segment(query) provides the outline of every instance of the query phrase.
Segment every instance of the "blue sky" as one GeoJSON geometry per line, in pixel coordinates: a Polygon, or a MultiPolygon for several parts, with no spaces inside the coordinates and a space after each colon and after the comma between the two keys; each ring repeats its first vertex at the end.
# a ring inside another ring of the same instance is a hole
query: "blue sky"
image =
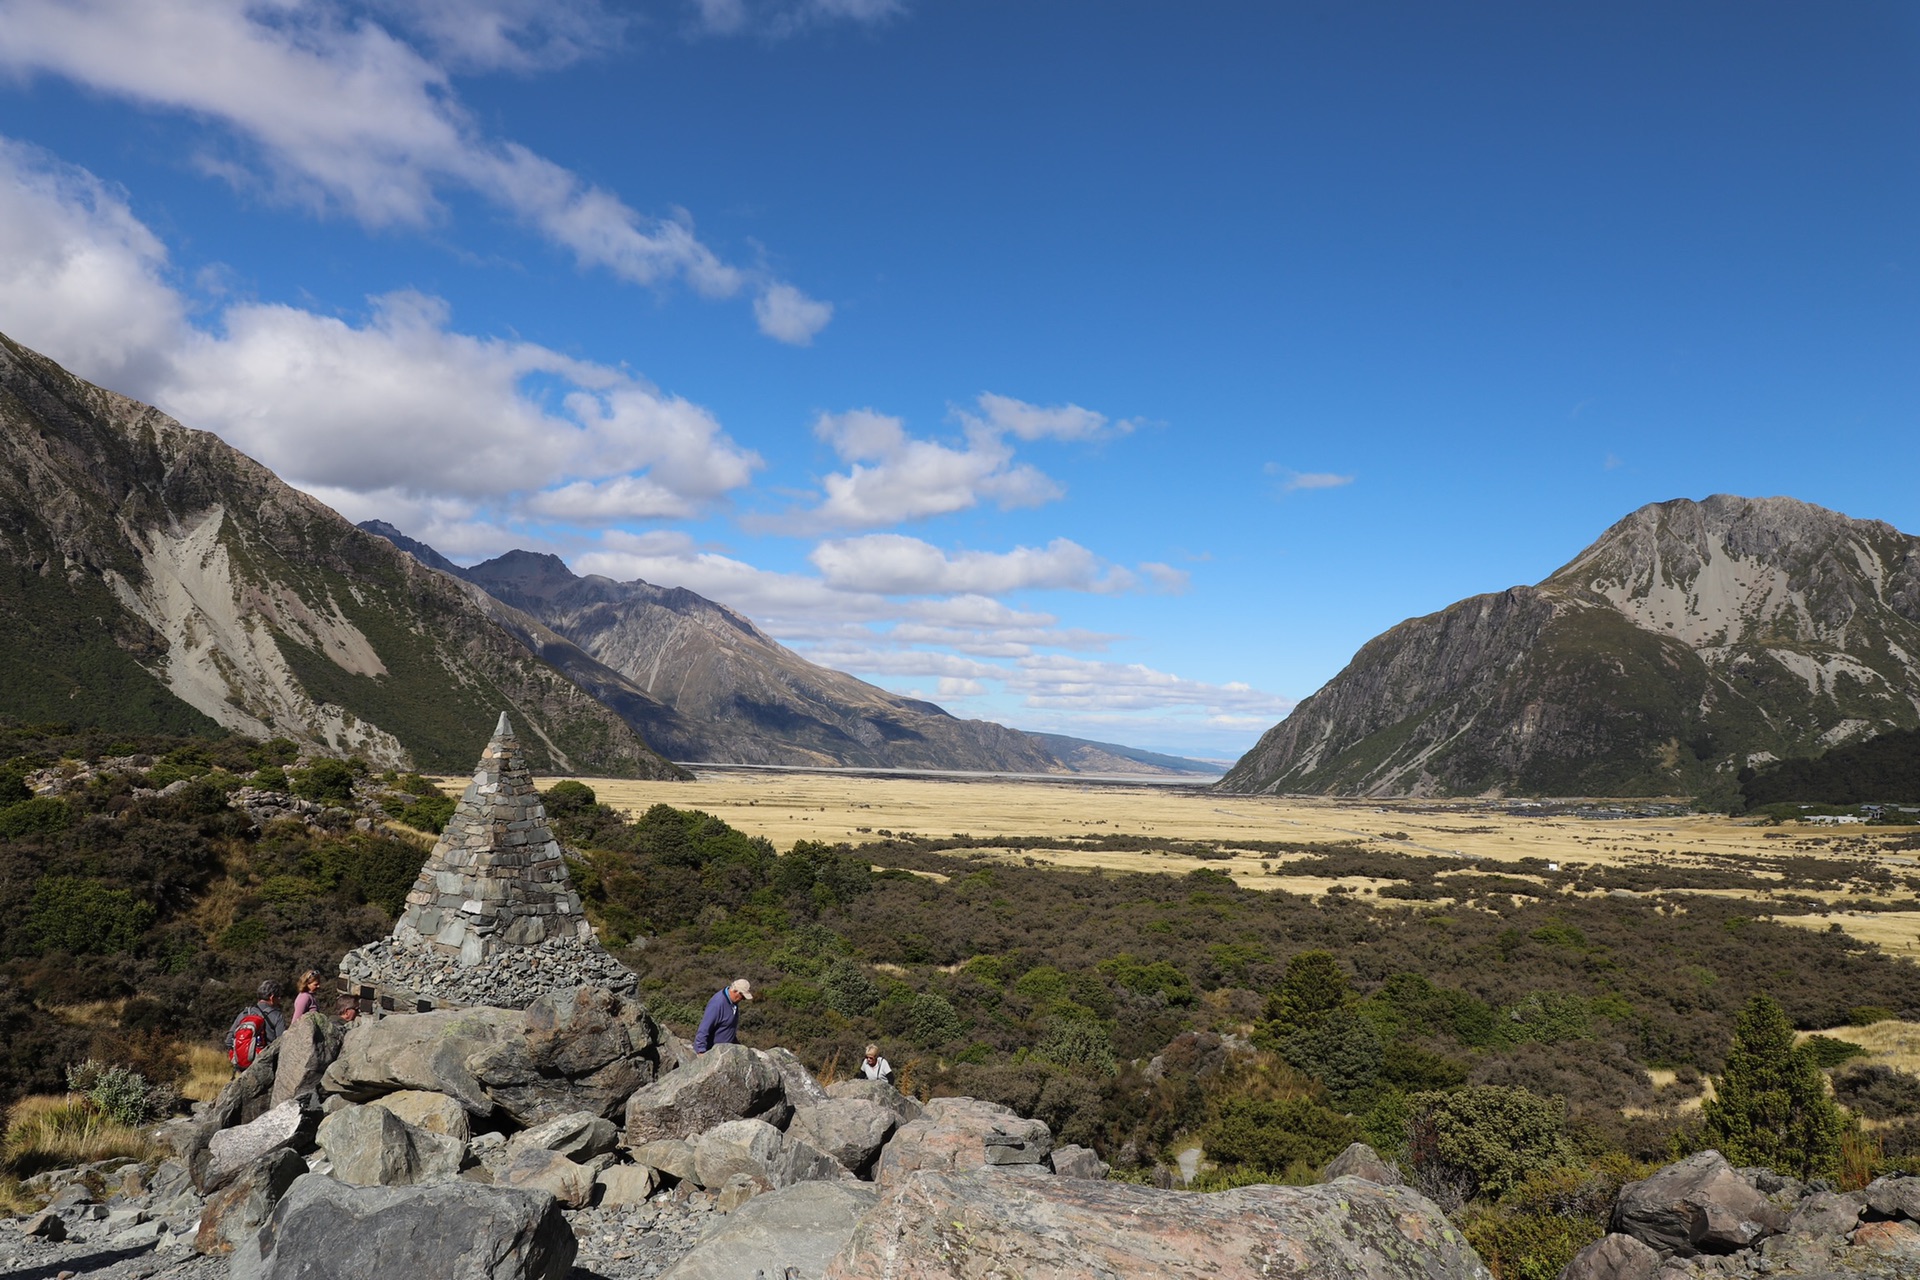
{"type": "Polygon", "coordinates": [[[356,520],[378,515],[467,562],[519,545],[557,551],[578,569],[689,587],[735,606],[808,655],[972,717],[1230,758],[1382,629],[1467,595],[1540,579],[1641,503],[1710,493],[1787,494],[1920,532],[1915,413],[1920,404],[1920,11],[1904,4],[1182,4],[1103,0],[662,0],[658,4],[453,0],[0,0],[0,329],[93,378],[218,432],[356,520]]]}

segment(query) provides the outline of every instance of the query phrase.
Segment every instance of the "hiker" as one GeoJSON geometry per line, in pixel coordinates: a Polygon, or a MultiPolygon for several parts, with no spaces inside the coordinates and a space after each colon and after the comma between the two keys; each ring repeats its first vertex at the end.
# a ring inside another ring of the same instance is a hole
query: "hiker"
{"type": "Polygon", "coordinates": [[[739,1018],[738,1005],[743,1001],[753,1001],[750,982],[745,978],[739,978],[713,996],[708,1002],[694,1037],[693,1046],[695,1054],[703,1054],[716,1044],[737,1043],[736,1031],[739,1018]]]}
{"type": "Polygon", "coordinates": [[[867,1079],[892,1083],[892,1069],[888,1060],[880,1056],[877,1045],[870,1043],[865,1047],[863,1060],[860,1067],[860,1074],[867,1079]]]}
{"type": "Polygon", "coordinates": [[[352,996],[344,996],[339,1001],[336,1008],[336,1015],[339,1021],[345,1024],[350,1024],[357,1019],[359,1011],[358,1000],[352,996]]]}
{"type": "Polygon", "coordinates": [[[280,984],[273,980],[265,980],[258,987],[256,1001],[242,1010],[228,1031],[225,1042],[229,1060],[237,1071],[249,1068],[261,1052],[285,1031],[285,1023],[278,1007],[280,1000],[280,984]]]}
{"type": "Polygon", "coordinates": [[[312,1012],[316,1007],[317,994],[321,985],[321,980],[316,970],[309,970],[303,973],[296,986],[296,993],[289,1025],[296,1023],[305,1015],[312,1012]]]}

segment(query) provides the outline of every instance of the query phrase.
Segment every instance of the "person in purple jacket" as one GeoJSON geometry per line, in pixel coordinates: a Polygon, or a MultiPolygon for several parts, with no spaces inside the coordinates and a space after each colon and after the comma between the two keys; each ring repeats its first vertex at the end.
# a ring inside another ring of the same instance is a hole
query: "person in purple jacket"
{"type": "Polygon", "coordinates": [[[743,1001],[753,1001],[750,982],[745,978],[739,978],[713,996],[708,1002],[694,1037],[693,1046],[695,1054],[703,1054],[716,1044],[737,1043],[736,1033],[739,1017],[738,1005],[743,1001]]]}

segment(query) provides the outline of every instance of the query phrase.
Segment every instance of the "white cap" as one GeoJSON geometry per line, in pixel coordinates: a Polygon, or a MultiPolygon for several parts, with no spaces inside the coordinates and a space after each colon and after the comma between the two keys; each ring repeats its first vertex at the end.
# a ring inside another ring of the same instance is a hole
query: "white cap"
{"type": "Polygon", "coordinates": [[[738,978],[731,983],[729,989],[738,993],[745,1000],[750,1001],[754,999],[749,980],[745,978],[738,978]]]}

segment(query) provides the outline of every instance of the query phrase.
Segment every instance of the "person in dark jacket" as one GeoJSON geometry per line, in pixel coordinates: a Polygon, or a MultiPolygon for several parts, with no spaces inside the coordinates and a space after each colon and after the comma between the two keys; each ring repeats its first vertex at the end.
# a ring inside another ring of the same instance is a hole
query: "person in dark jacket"
{"type": "Polygon", "coordinates": [[[230,1053],[234,1047],[236,1033],[249,1015],[259,1015],[262,1025],[259,1042],[252,1047],[255,1055],[281,1036],[286,1031],[286,1022],[279,1008],[281,993],[280,984],[274,980],[265,980],[258,986],[256,1002],[241,1010],[230,1027],[225,1039],[225,1047],[230,1053]]]}
{"type": "Polygon", "coordinates": [[[739,1018],[739,1003],[753,1000],[749,979],[739,978],[713,996],[708,1002],[694,1037],[693,1047],[696,1054],[703,1054],[717,1044],[737,1043],[736,1031],[739,1018]]]}

